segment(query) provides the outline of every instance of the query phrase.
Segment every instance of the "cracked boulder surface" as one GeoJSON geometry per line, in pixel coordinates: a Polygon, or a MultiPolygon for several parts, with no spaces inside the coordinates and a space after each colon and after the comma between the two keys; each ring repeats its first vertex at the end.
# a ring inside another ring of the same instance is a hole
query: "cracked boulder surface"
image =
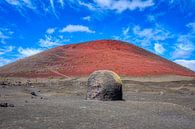
{"type": "Polygon", "coordinates": [[[122,89],[122,82],[120,78],[115,72],[107,70],[99,70],[94,72],[89,76],[87,84],[87,100],[98,100],[107,101],[120,100],[124,99],[121,97],[123,96],[122,89]]]}

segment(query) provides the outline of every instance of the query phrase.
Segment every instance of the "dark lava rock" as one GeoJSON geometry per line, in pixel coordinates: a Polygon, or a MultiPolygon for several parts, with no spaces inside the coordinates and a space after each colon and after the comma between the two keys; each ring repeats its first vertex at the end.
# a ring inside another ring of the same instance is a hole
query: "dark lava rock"
{"type": "Polygon", "coordinates": [[[194,92],[187,88],[180,88],[177,92],[178,94],[185,95],[194,95],[194,92]]]}
{"type": "Polygon", "coordinates": [[[7,83],[3,81],[3,82],[0,83],[0,85],[4,85],[3,86],[7,85],[7,83]]]}
{"type": "Polygon", "coordinates": [[[31,91],[31,95],[36,96],[37,96],[36,92],[33,91],[32,93],[31,91]]]}
{"type": "Polygon", "coordinates": [[[105,101],[114,100],[122,100],[123,93],[122,92],[122,82],[119,76],[115,73],[111,71],[107,70],[99,70],[94,72],[89,76],[89,78],[87,84],[88,87],[87,92],[87,99],[90,100],[101,100],[105,101]]]}
{"type": "Polygon", "coordinates": [[[0,103],[0,107],[14,107],[14,105],[13,104],[5,103],[0,103]]]}

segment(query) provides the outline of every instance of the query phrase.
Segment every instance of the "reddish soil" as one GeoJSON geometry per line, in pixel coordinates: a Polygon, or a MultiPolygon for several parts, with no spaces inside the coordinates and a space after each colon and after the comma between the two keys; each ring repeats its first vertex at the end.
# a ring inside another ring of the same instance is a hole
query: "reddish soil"
{"type": "Polygon", "coordinates": [[[77,44],[60,46],[43,52],[27,58],[19,60],[15,62],[0,68],[0,76],[29,77],[33,77],[70,76],[83,76],[88,75],[94,71],[102,69],[112,70],[119,74],[119,75],[136,76],[164,75],[176,75],[191,76],[195,76],[195,72],[181,66],[163,58],[145,50],[129,43],[113,40],[99,40],[97,41],[88,42],[77,44]]]}

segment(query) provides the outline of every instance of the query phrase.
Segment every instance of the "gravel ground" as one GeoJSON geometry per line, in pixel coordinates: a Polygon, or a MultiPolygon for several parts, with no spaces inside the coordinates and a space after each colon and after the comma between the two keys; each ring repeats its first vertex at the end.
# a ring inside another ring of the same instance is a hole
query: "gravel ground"
{"type": "Polygon", "coordinates": [[[195,129],[195,97],[194,93],[195,81],[183,81],[161,82],[139,82],[127,80],[123,80],[124,84],[124,101],[93,101],[85,100],[86,90],[86,79],[72,79],[57,84],[53,83],[49,85],[46,83],[43,84],[39,83],[38,84],[18,85],[6,84],[0,85],[0,103],[6,103],[14,105],[14,107],[0,107],[0,129],[109,129],[113,128],[120,129],[195,129]],[[37,95],[31,94],[33,92],[37,95]]]}

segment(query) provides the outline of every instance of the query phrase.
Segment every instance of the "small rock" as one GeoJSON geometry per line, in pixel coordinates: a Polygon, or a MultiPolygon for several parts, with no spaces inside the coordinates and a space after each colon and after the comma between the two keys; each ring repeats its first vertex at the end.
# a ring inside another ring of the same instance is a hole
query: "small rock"
{"type": "Polygon", "coordinates": [[[0,107],[14,107],[14,105],[13,104],[5,103],[0,103],[0,107]]]}
{"type": "Polygon", "coordinates": [[[0,107],[8,107],[8,103],[0,103],[0,107]]]}
{"type": "Polygon", "coordinates": [[[164,92],[162,91],[161,90],[160,95],[164,95],[164,92]]]}
{"type": "Polygon", "coordinates": [[[14,107],[14,105],[12,104],[8,104],[8,107],[14,107]]]}
{"type": "Polygon", "coordinates": [[[4,82],[2,82],[1,85],[5,85],[4,86],[8,84],[4,82]]]}
{"type": "Polygon", "coordinates": [[[37,96],[36,92],[33,91],[32,93],[31,91],[31,95],[36,96],[37,96]]]}

